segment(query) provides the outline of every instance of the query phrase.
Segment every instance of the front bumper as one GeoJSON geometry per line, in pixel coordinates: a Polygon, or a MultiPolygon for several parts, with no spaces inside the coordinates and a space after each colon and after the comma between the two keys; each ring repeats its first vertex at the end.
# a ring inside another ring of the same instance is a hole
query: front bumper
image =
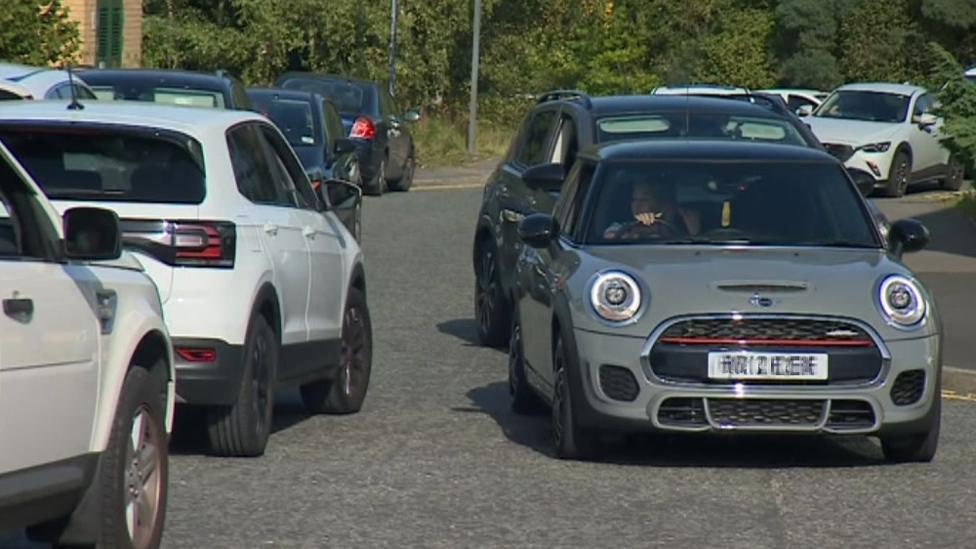
{"type": "Polygon", "coordinates": [[[217,339],[173,338],[173,349],[203,349],[215,351],[215,360],[206,362],[190,362],[181,357],[179,353],[173,352],[176,370],[176,402],[181,404],[200,405],[230,405],[236,403],[242,382],[244,353],[242,345],[233,345],[217,339]]]}
{"type": "Polygon", "coordinates": [[[859,178],[869,179],[873,181],[875,187],[885,186],[889,178],[891,166],[895,150],[893,146],[883,153],[870,153],[858,150],[855,150],[851,156],[844,161],[844,165],[855,179],[856,182],[859,178]]]}
{"type": "Polygon", "coordinates": [[[581,376],[569,376],[577,385],[577,417],[584,426],[601,430],[627,431],[825,433],[840,434],[907,434],[924,432],[928,427],[929,413],[937,395],[941,356],[939,336],[883,342],[886,357],[878,375],[865,382],[853,383],[789,385],[785,384],[714,383],[664,380],[657,377],[649,366],[646,350],[647,339],[578,330],[574,331],[581,376]],[[636,396],[629,402],[607,396],[605,381],[601,382],[601,367],[606,365],[627,369],[636,383],[636,396]],[[892,396],[894,382],[900,374],[910,370],[924,370],[924,385],[920,398],[910,405],[896,405],[892,396]],[[748,420],[771,415],[783,421],[755,422],[748,420]],[[676,416],[688,421],[675,421],[676,416]]]}

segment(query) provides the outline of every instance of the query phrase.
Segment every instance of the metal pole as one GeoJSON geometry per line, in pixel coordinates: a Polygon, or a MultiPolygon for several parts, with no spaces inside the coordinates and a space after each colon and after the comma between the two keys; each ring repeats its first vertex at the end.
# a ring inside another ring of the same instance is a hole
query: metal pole
{"type": "Polygon", "coordinates": [[[474,5],[473,24],[472,66],[471,73],[468,136],[468,153],[473,156],[476,151],[476,126],[478,87],[480,32],[481,6],[481,0],[473,0],[474,5]]]}
{"type": "Polygon", "coordinates": [[[397,0],[391,0],[391,25],[390,32],[389,53],[388,82],[390,95],[394,95],[395,79],[396,38],[398,9],[397,8],[397,0]]]}

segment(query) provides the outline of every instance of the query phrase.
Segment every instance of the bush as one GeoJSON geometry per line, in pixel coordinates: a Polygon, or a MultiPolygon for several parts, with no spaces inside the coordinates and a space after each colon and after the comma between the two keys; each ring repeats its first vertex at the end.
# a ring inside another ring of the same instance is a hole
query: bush
{"type": "Polygon", "coordinates": [[[476,154],[472,157],[467,154],[467,121],[453,119],[443,115],[435,115],[423,119],[412,128],[417,154],[418,165],[426,167],[456,165],[483,158],[497,157],[505,154],[512,137],[512,132],[509,128],[485,121],[479,120],[476,136],[476,154]]]}

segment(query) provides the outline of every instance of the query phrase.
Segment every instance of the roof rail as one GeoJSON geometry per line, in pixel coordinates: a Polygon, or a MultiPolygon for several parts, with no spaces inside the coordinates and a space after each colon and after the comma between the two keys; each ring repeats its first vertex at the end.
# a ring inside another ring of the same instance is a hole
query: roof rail
{"type": "Polygon", "coordinates": [[[744,101],[766,108],[775,112],[781,115],[789,114],[789,110],[783,99],[776,94],[770,94],[758,92],[749,92],[745,93],[725,94],[720,95],[703,93],[699,94],[693,93],[687,94],[693,96],[744,101]]]}
{"type": "Polygon", "coordinates": [[[583,104],[585,108],[589,109],[593,106],[590,97],[584,92],[577,90],[553,90],[544,93],[539,96],[536,102],[539,104],[546,102],[560,100],[580,100],[583,104]]]}

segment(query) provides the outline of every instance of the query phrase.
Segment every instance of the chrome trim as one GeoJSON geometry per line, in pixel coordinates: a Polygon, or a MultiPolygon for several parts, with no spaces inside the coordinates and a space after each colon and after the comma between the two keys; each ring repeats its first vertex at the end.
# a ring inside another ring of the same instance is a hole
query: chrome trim
{"type": "MultiPolygon", "coordinates": [[[[790,401],[801,400],[822,401],[822,408],[820,420],[814,424],[798,426],[788,426],[784,425],[770,426],[753,425],[742,426],[728,425],[724,426],[718,423],[713,419],[710,408],[710,397],[704,397],[703,401],[705,418],[712,430],[719,432],[742,431],[765,432],[815,432],[823,430],[827,422],[830,407],[828,399],[804,397],[772,399],[768,398],[756,399],[738,399],[742,400],[779,400],[790,401]]],[[[736,397],[711,397],[717,400],[736,400],[736,397]]]]}
{"type": "Polygon", "coordinates": [[[887,326],[906,333],[920,331],[926,324],[929,318],[930,300],[930,295],[918,279],[912,276],[896,273],[880,276],[874,287],[874,302],[876,310],[879,314],[887,326]],[[909,282],[922,302],[924,309],[922,316],[918,321],[910,325],[901,324],[892,319],[885,310],[882,301],[884,298],[882,291],[884,286],[887,281],[894,278],[899,278],[905,281],[909,282]]]}
{"type": "Polygon", "coordinates": [[[633,325],[640,321],[645,312],[649,307],[651,297],[649,288],[642,279],[625,269],[615,268],[609,268],[597,271],[588,279],[585,287],[587,288],[585,302],[585,308],[589,313],[591,318],[595,320],[602,325],[611,328],[619,328],[633,325]],[[604,318],[597,312],[592,300],[592,290],[596,282],[606,275],[613,273],[621,273],[632,279],[640,291],[641,297],[640,303],[636,311],[632,317],[626,320],[618,321],[612,321],[604,318]]]}
{"type": "Polygon", "coordinates": [[[654,387],[683,388],[706,392],[711,392],[713,396],[725,395],[728,390],[736,390],[735,396],[747,397],[782,393],[784,389],[813,395],[821,393],[833,393],[837,391],[858,390],[870,387],[881,387],[885,385],[891,368],[891,355],[883,341],[871,326],[860,320],[844,317],[835,317],[822,315],[742,313],[735,313],[703,315],[698,314],[673,317],[660,323],[647,339],[642,347],[640,358],[641,369],[646,379],[654,387]],[[650,363],[649,355],[657,341],[666,330],[675,324],[689,320],[801,320],[845,322],[858,326],[870,337],[881,354],[882,364],[878,374],[874,379],[861,383],[839,383],[823,385],[792,385],[787,383],[772,385],[725,384],[721,385],[689,382],[668,381],[660,378],[654,373],[650,363]]]}

